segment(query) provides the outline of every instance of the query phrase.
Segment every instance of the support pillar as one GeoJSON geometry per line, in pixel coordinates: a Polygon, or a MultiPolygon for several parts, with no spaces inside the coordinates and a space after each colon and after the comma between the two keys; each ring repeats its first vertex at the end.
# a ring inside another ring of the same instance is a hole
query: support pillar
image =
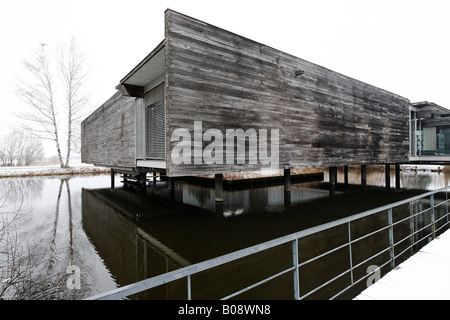
{"type": "Polygon", "coordinates": [[[348,166],[344,166],[344,183],[345,187],[348,187],[349,182],[348,177],[348,166]]]}
{"type": "Polygon", "coordinates": [[[175,190],[175,182],[174,178],[170,177],[169,176],[167,182],[168,184],[169,198],[172,202],[174,200],[175,190]]]}
{"type": "Polygon", "coordinates": [[[390,189],[390,164],[385,164],[385,179],[386,189],[390,189]]]}
{"type": "Polygon", "coordinates": [[[223,174],[215,174],[215,199],[216,203],[219,202],[223,202],[223,174]]]}
{"type": "Polygon", "coordinates": [[[400,166],[401,165],[397,164],[395,166],[395,181],[396,189],[400,189],[400,166]]]}
{"type": "Polygon", "coordinates": [[[330,189],[329,191],[330,197],[334,197],[335,195],[336,184],[337,178],[337,167],[329,167],[329,179],[330,189]]]}
{"type": "Polygon", "coordinates": [[[290,192],[291,190],[291,184],[290,173],[290,169],[284,169],[284,191],[286,192],[290,192]]]}
{"type": "Polygon", "coordinates": [[[146,172],[139,174],[139,182],[141,186],[141,190],[144,191],[148,190],[147,189],[146,177],[147,173],[146,172]]]}
{"type": "Polygon", "coordinates": [[[363,192],[366,192],[367,188],[367,165],[363,164],[362,166],[361,164],[361,184],[363,192]]]}
{"type": "Polygon", "coordinates": [[[154,186],[156,183],[156,171],[153,171],[152,174],[152,182],[154,186]]]}
{"type": "Polygon", "coordinates": [[[289,207],[291,204],[291,182],[290,169],[284,169],[284,178],[283,176],[284,184],[284,203],[286,207],[289,207]]]}
{"type": "Polygon", "coordinates": [[[111,189],[114,189],[115,187],[115,174],[114,169],[111,169],[111,189]]]}

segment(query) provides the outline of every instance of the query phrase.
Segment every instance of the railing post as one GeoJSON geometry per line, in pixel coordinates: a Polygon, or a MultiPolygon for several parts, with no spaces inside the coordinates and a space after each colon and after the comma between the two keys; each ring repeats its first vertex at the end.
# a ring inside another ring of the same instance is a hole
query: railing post
{"type": "Polygon", "coordinates": [[[187,277],[187,300],[191,300],[191,278],[189,274],[187,277]]]}
{"type": "Polygon", "coordinates": [[[434,198],[434,194],[431,194],[430,197],[431,212],[431,221],[432,235],[432,239],[435,239],[435,220],[435,213],[434,198]]]}
{"type": "Polygon", "coordinates": [[[389,232],[389,244],[390,250],[389,248],[390,254],[391,264],[391,268],[395,268],[395,260],[394,243],[393,224],[392,212],[392,208],[389,208],[388,210],[388,214],[389,232]]]}
{"type": "Polygon", "coordinates": [[[413,203],[411,202],[409,203],[410,215],[410,232],[411,236],[410,238],[411,250],[410,248],[411,254],[413,254],[415,241],[414,242],[415,236],[414,237],[415,228],[415,224],[414,209],[415,207],[413,203]]]}
{"type": "Polygon", "coordinates": [[[448,200],[448,188],[447,185],[445,191],[446,199],[445,197],[446,201],[446,208],[447,224],[449,221],[449,215],[448,200]]]}
{"type": "Polygon", "coordinates": [[[351,284],[355,283],[354,282],[353,277],[353,269],[352,256],[352,252],[351,235],[350,220],[348,223],[348,230],[349,248],[349,254],[350,264],[350,268],[351,274],[350,272],[351,278],[351,284]]]}
{"type": "Polygon", "coordinates": [[[294,284],[294,299],[299,300],[300,298],[300,291],[299,278],[298,259],[298,239],[294,239],[292,242],[293,265],[294,267],[294,280],[293,278],[294,284]]]}

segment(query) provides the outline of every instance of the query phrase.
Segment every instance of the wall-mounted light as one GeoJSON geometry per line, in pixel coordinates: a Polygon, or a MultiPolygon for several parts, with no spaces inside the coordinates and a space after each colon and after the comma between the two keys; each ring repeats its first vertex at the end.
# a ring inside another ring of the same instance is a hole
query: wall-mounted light
{"type": "Polygon", "coordinates": [[[303,70],[296,70],[295,73],[295,77],[297,77],[303,75],[305,71],[303,70]]]}

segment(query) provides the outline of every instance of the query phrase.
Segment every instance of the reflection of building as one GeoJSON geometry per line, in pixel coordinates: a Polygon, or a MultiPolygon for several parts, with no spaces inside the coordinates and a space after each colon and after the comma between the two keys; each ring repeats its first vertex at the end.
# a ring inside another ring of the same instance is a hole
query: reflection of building
{"type": "Polygon", "coordinates": [[[434,103],[428,102],[418,102],[411,105],[410,140],[410,161],[428,161],[433,162],[446,161],[450,161],[450,110],[442,107],[434,103]]]}
{"type": "MultiPolygon", "coordinates": [[[[214,213],[214,189],[190,185],[186,183],[176,183],[174,201],[168,201],[169,195],[163,184],[148,188],[147,193],[133,193],[120,188],[112,189],[82,189],[82,226],[90,240],[119,285],[124,285],[153,276],[167,272],[272,239],[308,226],[310,219],[316,220],[316,211],[307,208],[299,214],[298,208],[289,207],[281,214],[275,211],[282,211],[284,207],[284,193],[282,187],[278,186],[233,192],[225,192],[225,206],[223,214],[214,213]],[[139,213],[143,214],[141,221],[136,223],[135,216],[139,213]]],[[[292,202],[310,204],[312,200],[324,197],[328,199],[328,191],[303,188],[295,183],[292,187],[292,202]]]]}

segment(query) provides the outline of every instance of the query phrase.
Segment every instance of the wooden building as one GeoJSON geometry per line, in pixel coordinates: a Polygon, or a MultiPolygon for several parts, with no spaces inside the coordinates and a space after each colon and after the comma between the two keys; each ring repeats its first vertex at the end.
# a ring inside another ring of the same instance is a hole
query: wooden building
{"type": "Polygon", "coordinates": [[[410,151],[409,134],[410,103],[408,99],[357,80],[198,20],[168,9],[165,13],[165,39],[143,60],[121,80],[114,95],[82,122],[82,162],[108,167],[120,171],[145,172],[164,169],[169,177],[251,171],[267,168],[281,169],[400,163],[407,162],[410,151]],[[245,153],[240,149],[244,140],[245,153]]]}

